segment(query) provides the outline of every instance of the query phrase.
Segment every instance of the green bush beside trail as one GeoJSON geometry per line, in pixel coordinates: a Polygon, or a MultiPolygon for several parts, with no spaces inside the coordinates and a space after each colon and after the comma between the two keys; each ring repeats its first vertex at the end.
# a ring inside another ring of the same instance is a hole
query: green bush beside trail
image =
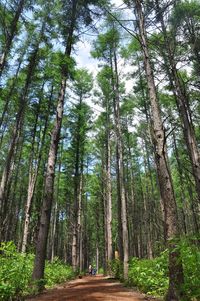
{"type": "Polygon", "coordinates": [[[130,262],[129,269],[128,285],[139,287],[138,288],[142,291],[148,294],[156,296],[162,296],[166,293],[168,286],[168,278],[167,271],[168,273],[167,262],[167,251],[161,254],[161,256],[151,260],[145,259],[140,260],[137,258],[132,258],[130,262]]]}
{"type": "MultiPolygon", "coordinates": [[[[167,291],[168,287],[168,252],[166,249],[160,256],[153,259],[144,259],[132,258],[129,263],[129,271],[127,285],[133,287],[137,287],[141,291],[150,295],[158,297],[164,297],[167,291]]],[[[180,249],[184,272],[184,278],[185,282],[182,289],[191,300],[200,300],[200,250],[196,245],[197,240],[187,239],[183,239],[178,246],[180,249]]],[[[118,279],[122,279],[122,264],[114,260],[111,265],[113,273],[118,279]]]]}
{"type": "MultiPolygon", "coordinates": [[[[33,269],[34,255],[30,254],[22,254],[17,251],[15,245],[11,242],[7,243],[2,243],[0,250],[0,300],[6,301],[15,300],[15,298],[21,298],[26,295],[34,292],[31,283],[31,278],[33,269]]],[[[74,276],[73,272],[71,267],[63,264],[57,259],[52,263],[46,262],[45,273],[45,277],[44,281],[47,287],[50,287],[58,283],[60,283],[73,278],[74,276]]]]}

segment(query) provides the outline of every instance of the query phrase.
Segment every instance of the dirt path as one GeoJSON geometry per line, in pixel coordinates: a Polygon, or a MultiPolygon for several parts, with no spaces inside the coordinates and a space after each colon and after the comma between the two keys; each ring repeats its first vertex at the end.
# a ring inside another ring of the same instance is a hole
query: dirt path
{"type": "Polygon", "coordinates": [[[139,301],[152,300],[144,295],[127,288],[123,287],[120,283],[112,280],[106,279],[106,277],[101,276],[97,276],[91,277],[88,276],[81,279],[77,279],[55,288],[47,291],[34,298],[29,298],[25,300],[30,301],[87,301],[139,301]]]}

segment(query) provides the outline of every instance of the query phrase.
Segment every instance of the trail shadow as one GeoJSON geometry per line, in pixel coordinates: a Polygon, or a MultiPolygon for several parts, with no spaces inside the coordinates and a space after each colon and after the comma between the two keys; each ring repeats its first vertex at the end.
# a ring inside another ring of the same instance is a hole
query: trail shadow
{"type": "Polygon", "coordinates": [[[149,299],[142,295],[136,292],[131,291],[131,290],[124,287],[118,282],[110,279],[97,279],[99,278],[93,279],[84,278],[75,283],[67,284],[66,287],[58,287],[57,289],[53,289],[49,291],[34,298],[26,299],[28,301],[91,301],[144,301],[149,299]]]}

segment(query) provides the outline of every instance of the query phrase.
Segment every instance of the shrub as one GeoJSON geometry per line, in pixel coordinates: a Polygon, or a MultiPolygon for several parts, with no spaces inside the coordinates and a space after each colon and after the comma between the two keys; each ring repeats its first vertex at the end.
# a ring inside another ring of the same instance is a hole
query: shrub
{"type": "Polygon", "coordinates": [[[123,264],[119,259],[116,259],[112,260],[109,264],[109,270],[111,271],[111,275],[115,278],[118,279],[123,280],[123,264]]]}
{"type": "Polygon", "coordinates": [[[57,283],[61,283],[67,280],[73,279],[74,275],[73,271],[71,267],[63,263],[57,258],[56,257],[52,263],[48,262],[46,263],[45,272],[45,278],[47,281],[46,283],[47,287],[50,287],[56,284],[57,283]]]}
{"type": "Polygon", "coordinates": [[[23,255],[17,252],[16,248],[13,242],[9,242],[7,243],[2,243],[0,249],[1,254],[0,259],[0,267],[1,265],[0,274],[0,300],[11,300],[15,296],[20,296],[28,291],[28,287],[30,283],[31,278],[31,274],[33,267],[33,255],[29,254],[27,255],[23,255]]]}
{"type": "Polygon", "coordinates": [[[186,239],[182,240],[180,246],[181,250],[182,258],[184,273],[184,281],[185,279],[184,289],[187,295],[188,296],[192,298],[196,298],[196,300],[200,300],[200,250],[198,246],[198,240],[196,239],[188,238],[190,239],[186,239]]]}
{"type": "MultiPolygon", "coordinates": [[[[31,279],[33,268],[34,255],[30,254],[22,254],[17,251],[15,246],[13,242],[9,242],[7,243],[2,243],[0,247],[0,300],[8,301],[14,300],[21,297],[31,293],[34,293],[35,287],[31,285],[31,279]]],[[[57,257],[53,263],[46,262],[45,271],[45,279],[39,280],[39,282],[46,283],[47,287],[50,287],[54,285],[65,281],[71,279],[74,275],[71,267],[63,264],[57,257]]]]}
{"type": "MultiPolygon", "coordinates": [[[[151,260],[145,259],[132,258],[130,261],[129,270],[128,284],[131,286],[136,286],[142,291],[148,294],[160,297],[164,296],[166,294],[168,287],[168,252],[166,249],[161,255],[161,256],[151,260]]],[[[200,251],[197,242],[199,241],[191,238],[185,238],[181,240],[178,246],[180,250],[184,273],[184,283],[183,290],[188,298],[192,300],[200,300],[200,279],[199,275],[200,267],[200,251]]]]}
{"type": "Polygon", "coordinates": [[[167,272],[168,272],[167,263],[168,251],[164,251],[160,257],[151,260],[145,259],[140,260],[137,258],[132,258],[130,262],[129,267],[128,284],[132,286],[136,286],[142,291],[148,294],[156,296],[160,296],[164,295],[167,289],[168,285],[168,281],[167,272]]]}

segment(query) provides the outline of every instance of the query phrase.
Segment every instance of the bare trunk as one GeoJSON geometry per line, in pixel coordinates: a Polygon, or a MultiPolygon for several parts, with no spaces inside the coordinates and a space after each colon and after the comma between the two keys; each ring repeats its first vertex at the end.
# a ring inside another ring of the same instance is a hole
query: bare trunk
{"type": "MultiPolygon", "coordinates": [[[[53,130],[51,136],[51,140],[49,153],[45,181],[44,196],[42,206],[41,216],[40,221],[40,225],[37,242],[36,249],[36,255],[34,265],[33,274],[32,276],[33,280],[44,279],[44,272],[46,253],[47,240],[49,228],[53,195],[55,168],[56,161],[60,135],[63,113],[64,100],[66,85],[66,79],[65,75],[62,79],[60,92],[57,106],[56,117],[53,130]]],[[[41,284],[41,289],[43,288],[43,284],[41,284]]]]}
{"type": "Polygon", "coordinates": [[[96,271],[98,275],[99,267],[99,247],[97,242],[96,251],[96,271]]]}
{"type": "Polygon", "coordinates": [[[139,34],[140,42],[144,56],[145,70],[149,92],[149,96],[151,105],[151,114],[153,126],[152,132],[153,140],[155,147],[155,158],[160,189],[161,197],[163,201],[165,218],[165,226],[169,249],[169,288],[167,296],[167,300],[180,300],[181,293],[180,289],[184,281],[183,278],[183,270],[179,252],[176,248],[176,243],[172,240],[179,236],[179,231],[177,221],[177,212],[171,176],[168,165],[165,141],[165,134],[161,118],[159,105],[156,90],[152,69],[150,63],[150,57],[147,44],[147,36],[145,28],[144,17],[141,1],[135,0],[136,13],[138,17],[139,34]]]}
{"type": "Polygon", "coordinates": [[[180,159],[178,150],[177,145],[175,134],[173,131],[173,141],[175,156],[177,162],[179,178],[180,180],[181,192],[180,190],[182,205],[181,211],[183,219],[183,225],[184,233],[187,234],[186,218],[185,213],[187,212],[186,207],[186,203],[185,205],[186,199],[186,197],[184,189],[184,185],[183,170],[182,168],[180,159]]]}
{"type": "Polygon", "coordinates": [[[111,160],[110,155],[110,142],[108,137],[107,146],[107,153],[106,180],[106,190],[107,188],[106,194],[107,206],[106,210],[107,214],[106,213],[107,218],[107,222],[106,226],[107,230],[107,247],[108,257],[108,261],[111,261],[113,256],[112,243],[112,197],[111,178],[111,170],[110,164],[111,160]]]}
{"type": "Polygon", "coordinates": [[[104,148],[101,154],[102,175],[101,178],[101,192],[103,208],[103,220],[104,238],[104,242],[105,240],[104,247],[104,264],[103,262],[104,273],[107,274],[108,272],[109,265],[108,260],[108,240],[107,221],[107,189],[106,191],[107,186],[106,179],[107,173],[106,164],[104,156],[104,148]]]}
{"type": "Polygon", "coordinates": [[[52,218],[52,227],[51,242],[51,251],[50,258],[51,262],[53,262],[55,254],[55,241],[56,227],[57,217],[58,209],[58,205],[57,201],[56,201],[54,206],[52,218]]]}
{"type": "Polygon", "coordinates": [[[184,136],[186,143],[188,152],[191,162],[193,174],[195,182],[196,189],[199,201],[200,203],[200,154],[199,150],[191,117],[189,105],[188,96],[185,90],[184,84],[179,75],[177,70],[173,52],[171,48],[171,42],[168,37],[163,17],[158,0],[156,0],[156,8],[159,15],[159,19],[161,23],[162,29],[164,36],[165,48],[168,52],[163,52],[164,59],[166,64],[168,76],[173,89],[174,95],[176,100],[177,106],[181,120],[183,124],[183,130],[184,136]]]}
{"type": "Polygon", "coordinates": [[[121,209],[121,215],[122,233],[123,255],[123,269],[124,279],[128,279],[128,261],[129,257],[128,250],[128,228],[127,213],[126,196],[125,194],[124,175],[123,150],[122,141],[121,125],[119,108],[120,109],[119,89],[119,85],[118,70],[116,53],[115,48],[113,52],[114,67],[114,69],[112,65],[112,70],[114,71],[113,76],[113,84],[114,100],[113,98],[114,104],[114,111],[115,125],[115,129],[117,149],[118,157],[117,155],[118,163],[117,161],[118,169],[118,175],[120,195],[121,209]]]}
{"type": "Polygon", "coordinates": [[[12,137],[9,148],[5,166],[3,172],[0,185],[0,214],[2,214],[2,212],[4,205],[7,200],[6,199],[6,190],[9,184],[9,176],[11,169],[10,169],[13,159],[14,156],[17,143],[23,126],[24,117],[25,109],[26,111],[27,99],[28,91],[32,78],[35,68],[36,64],[40,41],[44,30],[44,23],[43,23],[41,31],[40,38],[37,43],[33,52],[31,55],[30,60],[28,67],[27,75],[25,85],[21,96],[20,97],[20,102],[18,111],[13,132],[12,137]]]}
{"type": "MultiPolygon", "coordinates": [[[[73,270],[76,271],[79,265],[79,235],[78,237],[79,232],[80,212],[79,203],[81,178],[80,163],[81,158],[79,157],[81,156],[80,151],[81,153],[80,146],[80,128],[81,124],[80,123],[80,115],[78,118],[77,127],[77,131],[78,131],[76,139],[75,159],[75,163],[74,184],[74,205],[73,216],[74,214],[73,223],[73,229],[72,250],[72,262],[73,270]]],[[[80,97],[80,107],[82,103],[82,97],[80,97]]]]}
{"type": "Polygon", "coordinates": [[[106,108],[106,145],[105,154],[104,175],[104,185],[105,189],[104,200],[105,198],[104,204],[104,208],[105,214],[104,212],[105,236],[105,245],[106,265],[106,273],[107,271],[110,275],[110,261],[111,261],[113,257],[112,242],[112,196],[111,175],[111,157],[110,136],[110,121],[109,106],[109,102],[107,99],[106,108]]]}
{"type": "Polygon", "coordinates": [[[30,217],[30,210],[33,196],[36,180],[37,176],[37,172],[33,173],[32,174],[32,169],[30,166],[29,177],[28,192],[26,204],[25,213],[25,217],[23,234],[22,243],[22,250],[21,248],[22,253],[25,253],[26,251],[27,244],[28,232],[30,217]]]}
{"type": "MultiPolygon", "coordinates": [[[[30,214],[31,206],[33,198],[38,172],[39,166],[39,162],[37,162],[35,168],[33,163],[35,155],[35,154],[38,150],[39,145],[35,151],[35,142],[36,132],[38,121],[39,113],[40,109],[41,99],[40,100],[36,114],[36,118],[35,125],[33,130],[32,147],[30,159],[29,168],[29,175],[28,188],[26,204],[25,209],[25,217],[23,234],[22,243],[22,247],[21,249],[22,253],[25,253],[27,244],[28,232],[30,218],[30,214]]],[[[43,93],[44,85],[43,83],[41,90],[41,93],[43,93]]]]}
{"type": "Polygon", "coordinates": [[[82,200],[83,182],[83,167],[82,165],[81,171],[79,187],[78,200],[78,212],[77,229],[77,268],[78,266],[81,273],[83,269],[83,250],[82,233],[83,229],[82,220],[82,200]]]}
{"type": "MultiPolygon", "coordinates": [[[[66,85],[69,74],[68,66],[66,64],[62,70],[62,75],[61,86],[57,104],[56,117],[53,130],[52,130],[50,146],[48,157],[47,169],[46,173],[44,189],[44,194],[40,222],[40,226],[39,230],[37,243],[36,248],[36,253],[33,272],[32,276],[33,280],[43,279],[44,277],[45,260],[46,256],[47,240],[48,236],[53,196],[54,181],[56,160],[57,158],[57,152],[59,143],[63,114],[66,85]]],[[[70,58],[72,46],[73,40],[73,36],[75,25],[76,18],[77,2],[73,0],[72,5],[72,13],[71,22],[66,42],[66,46],[65,51],[66,58],[70,58]]],[[[39,289],[43,289],[44,285],[43,283],[38,284],[39,289]]]]}

